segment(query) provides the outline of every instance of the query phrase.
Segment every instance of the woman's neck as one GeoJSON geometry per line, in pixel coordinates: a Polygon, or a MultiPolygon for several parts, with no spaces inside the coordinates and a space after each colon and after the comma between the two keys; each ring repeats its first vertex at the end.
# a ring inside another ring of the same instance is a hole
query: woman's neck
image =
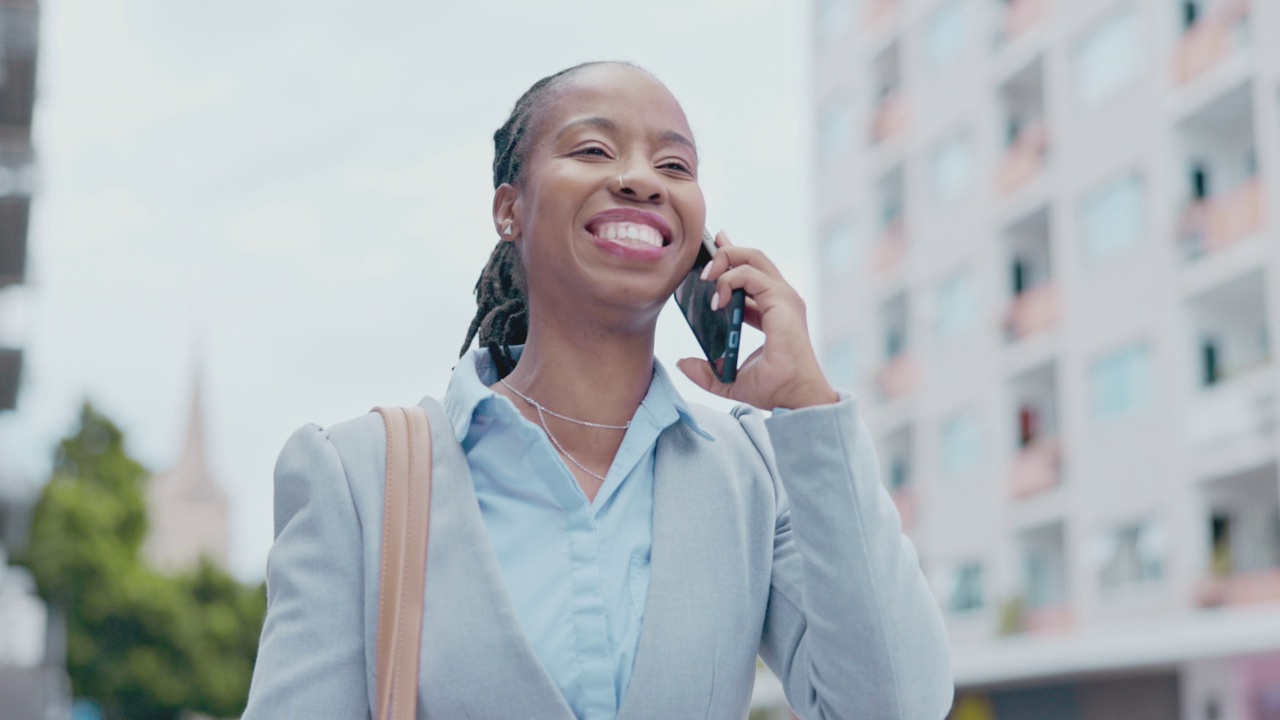
{"type": "Polygon", "coordinates": [[[506,379],[510,384],[550,409],[577,419],[608,424],[623,424],[630,419],[649,389],[653,370],[653,331],[619,334],[591,328],[568,328],[555,322],[530,326],[528,338],[516,367],[506,379]]]}

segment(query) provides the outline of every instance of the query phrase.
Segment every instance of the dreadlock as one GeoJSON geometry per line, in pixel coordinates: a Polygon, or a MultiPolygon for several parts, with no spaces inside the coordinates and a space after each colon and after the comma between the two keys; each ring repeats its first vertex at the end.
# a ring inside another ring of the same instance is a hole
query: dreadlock
{"type": "MultiPolygon", "coordinates": [[[[528,312],[524,271],[515,242],[499,240],[475,286],[477,311],[470,325],[460,355],[465,355],[477,334],[480,346],[488,348],[496,363],[500,377],[504,377],[514,368],[515,362],[510,353],[509,345],[525,343],[528,331],[528,312]]],[[[519,98],[506,121],[494,134],[493,180],[495,189],[505,183],[516,184],[520,181],[531,128],[535,126],[557,87],[572,75],[586,67],[607,63],[596,61],[573,66],[537,81],[519,98]]]]}

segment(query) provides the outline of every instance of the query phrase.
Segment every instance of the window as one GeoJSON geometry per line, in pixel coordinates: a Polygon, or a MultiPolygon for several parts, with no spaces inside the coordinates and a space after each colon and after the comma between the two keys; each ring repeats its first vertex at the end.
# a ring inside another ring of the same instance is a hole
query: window
{"type": "Polygon", "coordinates": [[[855,389],[859,373],[857,353],[854,343],[851,339],[846,338],[833,341],[827,345],[824,355],[824,369],[831,384],[839,388],[851,391],[855,389]]]}
{"type": "Polygon", "coordinates": [[[1139,19],[1132,6],[1126,5],[1090,29],[1074,49],[1073,62],[1076,97],[1083,105],[1092,106],[1110,98],[1136,78],[1142,70],[1144,48],[1139,19]]]}
{"type": "Polygon", "coordinates": [[[1150,402],[1152,381],[1149,352],[1144,344],[1136,344],[1113,353],[1095,362],[1090,372],[1090,380],[1093,412],[1096,419],[1107,424],[1119,422],[1135,416],[1150,402]]]}
{"type": "Polygon", "coordinates": [[[1064,584],[1061,552],[1060,548],[1050,547],[1031,547],[1026,549],[1023,559],[1026,598],[1025,603],[1030,610],[1058,605],[1066,599],[1066,590],[1064,584]]]}
{"type": "Polygon", "coordinates": [[[974,169],[974,161],[973,152],[967,134],[958,133],[938,144],[932,156],[932,181],[934,198],[941,205],[948,205],[960,196],[970,187],[974,169]]]}
{"type": "Polygon", "coordinates": [[[28,228],[30,212],[30,197],[0,197],[0,288],[12,283],[19,283],[23,281],[26,269],[28,228]]]}
{"type": "Polygon", "coordinates": [[[1137,242],[1145,230],[1144,213],[1144,191],[1142,177],[1136,173],[1131,173],[1108,182],[1086,195],[1081,204],[1081,224],[1086,254],[1090,261],[1101,262],[1117,256],[1137,242]]]}
{"type": "Polygon", "coordinates": [[[935,332],[940,339],[949,339],[960,335],[975,325],[979,312],[979,303],[977,286],[970,271],[965,270],[954,273],[938,286],[935,297],[937,311],[935,326],[935,332]]]}
{"type": "Polygon", "coordinates": [[[930,68],[936,71],[944,69],[959,57],[964,50],[968,32],[968,14],[965,0],[949,0],[937,9],[929,19],[927,27],[927,57],[930,68]]]}
{"type": "Polygon", "coordinates": [[[942,578],[944,598],[949,612],[957,614],[969,613],[981,609],[985,603],[983,588],[983,565],[979,562],[974,561],[960,564],[946,569],[942,578]]]}
{"type": "Polygon", "coordinates": [[[857,243],[857,239],[853,225],[847,218],[841,218],[831,223],[823,233],[821,253],[826,271],[833,273],[838,273],[849,270],[859,258],[859,249],[857,243]]]}
{"type": "Polygon", "coordinates": [[[830,162],[849,149],[854,135],[854,114],[851,102],[846,98],[837,98],[830,101],[822,111],[819,132],[820,145],[819,150],[820,160],[830,162]]]}
{"type": "Polygon", "coordinates": [[[15,409],[21,378],[23,354],[21,349],[9,348],[0,348],[0,410],[11,410],[15,409]]]}
{"type": "Polygon", "coordinates": [[[1167,540],[1162,528],[1157,522],[1149,521],[1108,529],[1099,534],[1097,549],[1098,577],[1100,587],[1105,591],[1151,583],[1159,581],[1163,575],[1163,559],[1167,540]]]}
{"type": "Polygon", "coordinates": [[[894,454],[889,461],[888,486],[892,493],[907,487],[910,483],[910,465],[909,458],[903,454],[894,454]]]}
{"type": "Polygon", "coordinates": [[[961,475],[976,468],[981,459],[982,449],[981,428],[975,411],[966,409],[943,423],[941,434],[943,472],[949,475],[961,475]]]}

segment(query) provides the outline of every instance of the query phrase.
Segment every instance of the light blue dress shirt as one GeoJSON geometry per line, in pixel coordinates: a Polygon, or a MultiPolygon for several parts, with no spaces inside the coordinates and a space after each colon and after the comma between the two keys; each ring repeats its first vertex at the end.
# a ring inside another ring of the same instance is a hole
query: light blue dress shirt
{"type": "MultiPolygon", "coordinates": [[[[682,421],[700,435],[711,438],[696,422],[656,359],[649,390],[633,418],[601,488],[591,503],[540,427],[526,419],[510,401],[487,387],[499,380],[488,351],[480,349],[462,358],[454,371],[443,402],[471,470],[481,513],[521,627],[546,670],[579,720],[615,718],[628,686],[640,635],[649,580],[656,441],[663,429],[682,421]]],[[[554,397],[537,399],[555,409],[554,397]]]]}

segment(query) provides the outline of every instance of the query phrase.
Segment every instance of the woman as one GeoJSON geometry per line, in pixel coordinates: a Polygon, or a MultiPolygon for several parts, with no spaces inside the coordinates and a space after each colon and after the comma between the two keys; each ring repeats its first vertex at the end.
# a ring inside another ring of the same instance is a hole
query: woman
{"type": "MultiPolygon", "coordinates": [[[[477,286],[478,310],[442,405],[423,400],[432,422],[434,478],[418,714],[438,718],[744,718],[759,654],[782,680],[790,703],[803,718],[942,718],[953,695],[942,621],[878,474],[874,452],[853,399],[828,385],[811,347],[802,300],[761,252],[734,246],[723,233],[706,277],[717,282],[716,304],[740,287],[749,295],[746,320],[765,334],[764,346],[743,362],[735,384],[720,384],[704,359],[683,359],[677,365],[697,386],[745,404],[729,416],[683,402],[653,354],[656,319],[697,255],[705,217],[696,150],[683,110],[664,85],[643,70],[621,63],[590,63],[541,80],[522,97],[495,137],[493,222],[500,240],[477,286]]],[[[268,563],[269,608],[245,718],[365,718],[371,714],[385,443],[382,420],[371,414],[326,430],[308,425],[288,440],[276,468],[276,538],[268,563]]]]}

